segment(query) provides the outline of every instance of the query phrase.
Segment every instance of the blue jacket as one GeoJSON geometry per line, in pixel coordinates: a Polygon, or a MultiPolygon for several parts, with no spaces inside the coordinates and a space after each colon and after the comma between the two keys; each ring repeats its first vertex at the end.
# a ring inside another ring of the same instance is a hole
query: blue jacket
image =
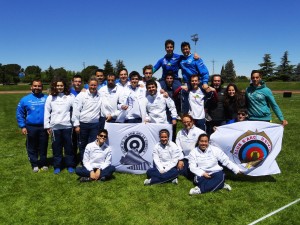
{"type": "Polygon", "coordinates": [[[153,69],[153,73],[155,73],[161,66],[162,68],[162,79],[165,79],[166,75],[167,75],[168,71],[172,71],[174,76],[174,78],[178,78],[178,73],[180,65],[180,62],[182,58],[182,56],[174,53],[173,54],[171,57],[167,55],[166,55],[162,58],[154,65],[153,69]]]}
{"type": "Polygon", "coordinates": [[[38,95],[31,93],[21,99],[17,107],[16,114],[17,121],[20,128],[23,128],[27,126],[25,125],[39,125],[43,126],[44,122],[44,108],[47,95],[46,95],[42,93],[38,95]]]}
{"type": "Polygon", "coordinates": [[[70,89],[70,93],[72,93],[75,97],[82,91],[77,92],[74,88],[75,87],[71,87],[70,89]]]}
{"type": "Polygon", "coordinates": [[[256,87],[251,84],[250,85],[246,90],[246,100],[249,118],[251,120],[260,120],[267,121],[271,120],[271,113],[270,108],[271,106],[273,110],[276,115],[280,121],[283,121],[284,119],[283,115],[278,105],[277,104],[271,91],[268,87],[267,88],[265,84],[262,80],[261,85],[256,87]]]}
{"type": "Polygon", "coordinates": [[[185,57],[183,56],[181,62],[180,60],[180,65],[182,72],[183,79],[184,83],[189,83],[191,75],[198,74],[200,75],[200,80],[201,84],[207,84],[209,79],[209,73],[207,68],[204,64],[203,60],[201,59],[195,60],[193,54],[191,54],[187,57],[185,57]]]}

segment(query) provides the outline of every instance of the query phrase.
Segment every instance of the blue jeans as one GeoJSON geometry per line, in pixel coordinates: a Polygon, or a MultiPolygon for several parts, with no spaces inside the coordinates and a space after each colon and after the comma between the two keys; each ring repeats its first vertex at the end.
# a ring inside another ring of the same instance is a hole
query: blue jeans
{"type": "Polygon", "coordinates": [[[202,194],[203,193],[208,192],[212,192],[223,188],[224,186],[225,179],[225,175],[223,171],[219,171],[210,175],[212,177],[210,178],[206,178],[202,176],[201,177],[197,176],[195,176],[194,184],[195,183],[200,189],[202,194]]]}
{"type": "Polygon", "coordinates": [[[67,128],[69,129],[65,129],[53,130],[52,137],[53,160],[53,164],[54,168],[62,168],[63,150],[64,147],[65,163],[66,167],[74,167],[76,166],[75,161],[75,157],[72,144],[72,128],[67,128]]]}
{"type": "Polygon", "coordinates": [[[146,173],[148,178],[151,178],[151,180],[150,184],[154,184],[163,183],[170,181],[178,177],[178,171],[176,167],[174,167],[168,171],[164,173],[160,173],[158,169],[156,167],[148,169],[146,173]]]}
{"type": "Polygon", "coordinates": [[[85,149],[86,145],[96,140],[96,138],[100,129],[100,123],[81,123],[80,121],[80,126],[79,143],[80,157],[80,161],[82,162],[85,149]]]}
{"type": "Polygon", "coordinates": [[[47,132],[44,128],[42,124],[42,126],[26,125],[27,132],[28,132],[26,140],[26,147],[28,155],[28,157],[32,167],[37,167],[39,163],[41,167],[43,166],[47,166],[47,155],[48,141],[48,137],[49,137],[47,132]],[[40,161],[38,164],[38,158],[40,155],[40,161]]]}
{"type": "MultiPolygon", "coordinates": [[[[99,179],[103,178],[101,177],[110,178],[112,175],[114,171],[115,173],[115,167],[111,165],[102,170],[101,171],[99,179]]],[[[92,171],[87,170],[84,166],[82,167],[77,167],[75,171],[76,174],[81,177],[90,177],[90,172],[92,171]]]]}

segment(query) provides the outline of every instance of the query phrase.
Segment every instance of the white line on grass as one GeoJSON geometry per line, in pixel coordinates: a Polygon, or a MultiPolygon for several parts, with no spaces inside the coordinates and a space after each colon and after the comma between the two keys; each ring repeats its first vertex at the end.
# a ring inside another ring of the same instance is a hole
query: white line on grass
{"type": "Polygon", "coordinates": [[[248,225],[253,225],[271,216],[284,209],[298,202],[299,200],[300,202],[300,198],[296,200],[276,210],[268,214],[253,222],[248,225]]]}

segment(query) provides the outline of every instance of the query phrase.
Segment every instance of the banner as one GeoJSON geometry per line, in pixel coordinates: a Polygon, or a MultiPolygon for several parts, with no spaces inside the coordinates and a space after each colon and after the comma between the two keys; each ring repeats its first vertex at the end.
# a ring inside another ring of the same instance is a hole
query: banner
{"type": "Polygon", "coordinates": [[[229,156],[230,160],[237,164],[245,175],[258,176],[276,174],[280,173],[280,170],[275,160],[280,151],[281,151],[283,134],[283,126],[279,124],[275,124],[267,122],[253,121],[245,121],[217,127],[217,130],[211,135],[210,144],[218,147],[224,151],[229,156]]]}
{"type": "Polygon", "coordinates": [[[170,137],[172,137],[172,124],[140,123],[105,123],[105,129],[107,129],[109,138],[108,143],[112,150],[112,165],[116,166],[116,171],[123,172],[138,174],[144,174],[147,170],[153,166],[153,159],[152,154],[155,143],[156,145],[159,141],[159,131],[162,129],[168,129],[170,133],[170,137]]]}

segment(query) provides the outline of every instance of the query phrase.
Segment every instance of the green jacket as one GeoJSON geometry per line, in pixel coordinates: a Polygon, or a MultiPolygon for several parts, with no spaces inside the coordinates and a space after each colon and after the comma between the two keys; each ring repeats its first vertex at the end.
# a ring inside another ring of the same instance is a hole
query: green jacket
{"type": "Polygon", "coordinates": [[[267,120],[271,121],[271,115],[270,106],[280,121],[283,121],[284,119],[283,115],[278,105],[277,104],[271,91],[268,87],[267,88],[265,84],[262,80],[261,85],[261,86],[256,87],[251,84],[250,85],[246,90],[246,99],[249,118],[251,120],[267,120]]]}

